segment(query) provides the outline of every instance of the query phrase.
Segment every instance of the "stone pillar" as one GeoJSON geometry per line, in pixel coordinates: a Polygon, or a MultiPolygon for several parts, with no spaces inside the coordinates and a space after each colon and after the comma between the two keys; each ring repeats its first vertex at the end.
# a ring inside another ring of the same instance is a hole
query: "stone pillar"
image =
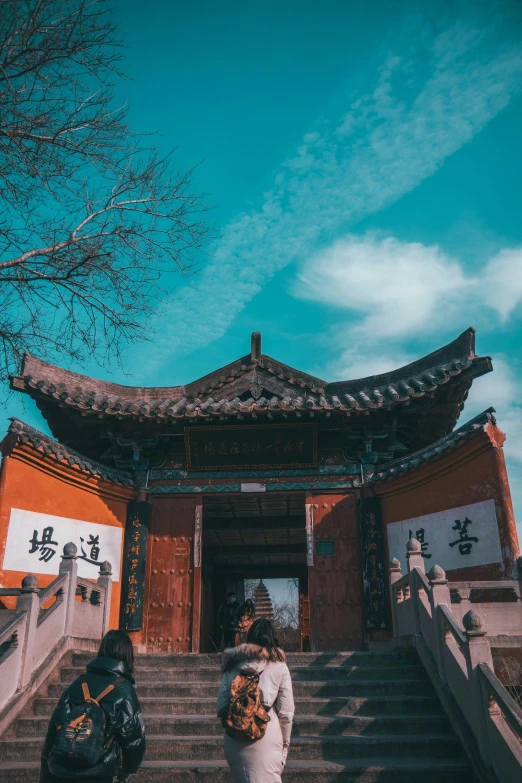
{"type": "Polygon", "coordinates": [[[37,577],[33,574],[29,574],[22,581],[22,591],[17,600],[16,609],[20,612],[26,612],[27,616],[24,639],[20,640],[22,645],[22,660],[20,670],[20,679],[18,685],[19,688],[24,688],[28,683],[32,674],[34,653],[36,642],[36,635],[38,619],[40,608],[40,603],[37,577]]]}
{"type": "Polygon", "coordinates": [[[446,684],[447,680],[445,671],[444,660],[444,647],[446,643],[446,633],[444,619],[441,612],[436,608],[440,605],[446,605],[449,610],[451,607],[451,599],[445,572],[440,566],[434,565],[427,575],[432,588],[431,593],[431,604],[432,616],[435,627],[437,647],[436,653],[438,673],[442,682],[446,684]]]}
{"type": "Polygon", "coordinates": [[[69,542],[64,547],[63,554],[59,568],[59,576],[66,575],[67,579],[63,597],[66,604],[65,615],[64,636],[71,636],[73,627],[76,591],[77,587],[77,558],[76,560],[77,547],[73,542],[69,542]]]}
{"type": "Polygon", "coordinates": [[[422,556],[422,549],[421,544],[416,538],[410,538],[406,546],[407,552],[407,558],[408,572],[411,572],[415,568],[417,568],[425,574],[425,568],[424,559],[422,556]]]}
{"type": "Polygon", "coordinates": [[[98,578],[97,583],[103,591],[103,614],[101,636],[103,638],[109,629],[110,623],[111,600],[112,590],[112,567],[110,562],[104,561],[100,567],[100,574],[98,578]]]}
{"type": "Polygon", "coordinates": [[[399,635],[397,613],[397,598],[394,590],[393,585],[402,578],[401,567],[400,563],[397,558],[393,558],[390,563],[389,569],[390,589],[390,595],[393,632],[393,637],[398,639],[399,635]]]}
{"type": "Polygon", "coordinates": [[[483,626],[482,619],[478,613],[470,609],[464,616],[462,620],[468,643],[468,654],[467,659],[468,675],[473,701],[473,722],[480,749],[487,766],[491,765],[491,749],[489,743],[489,737],[486,719],[487,713],[494,714],[500,714],[500,710],[494,702],[490,704],[489,696],[486,690],[482,688],[481,681],[477,667],[481,663],[487,664],[494,671],[490,644],[486,636],[486,631],[483,626]]]}

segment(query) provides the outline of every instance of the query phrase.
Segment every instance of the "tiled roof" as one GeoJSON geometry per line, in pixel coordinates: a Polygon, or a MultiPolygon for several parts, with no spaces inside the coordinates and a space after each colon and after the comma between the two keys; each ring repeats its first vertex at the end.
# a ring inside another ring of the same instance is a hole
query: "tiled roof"
{"type": "Polygon", "coordinates": [[[11,418],[11,422],[6,440],[11,436],[15,436],[18,443],[29,444],[49,457],[53,457],[59,462],[65,462],[71,467],[76,467],[80,470],[94,476],[125,486],[134,486],[134,479],[129,473],[111,468],[94,461],[63,445],[46,435],[15,418],[11,418]]]}
{"type": "Polygon", "coordinates": [[[392,372],[356,380],[329,383],[283,364],[259,352],[242,358],[188,385],[167,387],[129,387],[95,379],[66,370],[25,354],[21,374],[11,378],[12,388],[28,393],[37,398],[46,398],[60,406],[95,414],[99,417],[137,418],[142,417],[156,420],[210,418],[226,415],[270,414],[275,411],[292,413],[296,411],[347,414],[391,407],[431,395],[440,387],[459,377],[470,380],[491,370],[491,359],[475,355],[475,330],[470,328],[450,344],[419,360],[392,372]]]}
{"type": "Polygon", "coordinates": [[[407,473],[443,455],[448,451],[454,449],[474,435],[485,430],[487,424],[496,424],[496,420],[494,415],[495,409],[491,407],[471,420],[429,446],[400,459],[397,459],[382,466],[371,479],[372,484],[390,480],[407,473]]]}

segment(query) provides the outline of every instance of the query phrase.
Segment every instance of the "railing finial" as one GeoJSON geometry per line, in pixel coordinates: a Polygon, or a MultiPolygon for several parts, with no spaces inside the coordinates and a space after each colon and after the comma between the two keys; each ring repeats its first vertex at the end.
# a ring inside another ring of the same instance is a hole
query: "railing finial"
{"type": "Polygon", "coordinates": [[[31,573],[22,579],[22,593],[29,593],[38,592],[38,588],[39,580],[35,575],[31,573]]]}
{"type": "Polygon", "coordinates": [[[408,541],[406,545],[408,566],[408,571],[410,572],[416,568],[423,572],[425,571],[424,558],[423,558],[421,542],[419,542],[416,538],[412,537],[408,541]]]}
{"type": "Polygon", "coordinates": [[[433,584],[447,584],[446,574],[444,570],[439,566],[435,564],[427,574],[429,581],[433,584]]]}
{"type": "Polygon", "coordinates": [[[421,543],[417,539],[413,537],[408,540],[406,547],[408,555],[418,553],[422,551],[421,543]]]}
{"type": "Polygon", "coordinates": [[[111,576],[112,574],[112,566],[110,562],[109,561],[105,561],[101,563],[100,568],[100,576],[111,576]]]}
{"type": "Polygon", "coordinates": [[[68,560],[76,558],[77,550],[77,546],[73,542],[69,542],[64,546],[63,551],[62,559],[68,559],[68,560]]]}
{"type": "Polygon", "coordinates": [[[462,622],[467,636],[470,637],[485,636],[486,632],[483,627],[483,622],[481,617],[475,610],[470,610],[462,617],[462,622]]]}

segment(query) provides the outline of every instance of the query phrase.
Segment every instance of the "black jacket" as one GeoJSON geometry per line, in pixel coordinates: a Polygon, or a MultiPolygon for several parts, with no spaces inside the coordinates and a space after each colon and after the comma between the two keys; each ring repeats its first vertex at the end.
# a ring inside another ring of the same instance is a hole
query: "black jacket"
{"type": "Polygon", "coordinates": [[[96,658],[87,665],[86,681],[91,695],[95,698],[110,684],[118,678],[125,678],[99,703],[106,714],[108,738],[115,737],[102,762],[96,766],[71,775],[69,770],[65,769],[58,778],[50,773],[47,762],[57,734],[57,727],[67,722],[70,711],[76,705],[84,702],[81,684],[82,678],[77,678],[62,695],[58,704],[51,718],[42,754],[41,772],[40,779],[41,783],[53,783],[64,778],[85,781],[98,781],[119,776],[126,776],[137,771],[142,761],[145,751],[145,738],[144,727],[140,705],[134,689],[134,680],[124,662],[107,658],[96,658]]]}
{"type": "Polygon", "coordinates": [[[218,624],[225,630],[234,631],[238,631],[241,617],[241,606],[238,600],[231,604],[227,602],[220,607],[218,615],[218,624]]]}

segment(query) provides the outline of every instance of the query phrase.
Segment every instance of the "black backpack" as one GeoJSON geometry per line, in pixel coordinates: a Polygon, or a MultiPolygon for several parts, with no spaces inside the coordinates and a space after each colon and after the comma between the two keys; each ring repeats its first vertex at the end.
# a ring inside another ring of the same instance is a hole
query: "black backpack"
{"type": "Polygon", "coordinates": [[[82,678],[81,685],[84,698],[84,702],[73,707],[66,723],[57,727],[57,737],[52,747],[48,762],[49,769],[52,774],[56,774],[53,770],[54,762],[58,764],[60,771],[65,767],[72,770],[93,767],[102,762],[105,755],[111,744],[112,740],[107,738],[106,715],[99,702],[112,691],[125,678],[118,678],[95,698],[91,697],[86,679],[82,678]]]}

